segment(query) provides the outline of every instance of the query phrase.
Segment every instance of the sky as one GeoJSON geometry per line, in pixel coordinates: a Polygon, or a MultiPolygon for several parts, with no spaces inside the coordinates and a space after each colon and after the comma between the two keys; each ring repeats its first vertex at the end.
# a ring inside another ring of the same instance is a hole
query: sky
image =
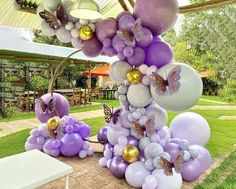
{"type": "MultiPolygon", "coordinates": [[[[178,19],[174,27],[176,32],[177,32],[177,36],[179,34],[181,27],[181,25],[184,19],[184,15],[180,15],[179,14],[178,19]]],[[[178,0],[179,6],[189,5],[187,4],[189,4],[189,0],[178,0]]]]}

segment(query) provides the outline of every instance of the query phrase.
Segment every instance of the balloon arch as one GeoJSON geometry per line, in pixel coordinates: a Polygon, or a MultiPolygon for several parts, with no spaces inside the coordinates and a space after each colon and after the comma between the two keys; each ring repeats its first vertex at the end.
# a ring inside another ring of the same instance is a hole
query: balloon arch
{"type": "MultiPolygon", "coordinates": [[[[136,0],[133,14],[129,12],[121,12],[116,19],[110,18],[103,20],[88,20],[75,18],[70,15],[70,8],[74,3],[69,0],[46,0],[38,8],[37,13],[42,20],[41,24],[42,32],[48,36],[56,36],[62,43],[70,43],[89,57],[93,57],[101,55],[112,56],[117,56],[119,60],[110,65],[110,77],[120,85],[115,95],[121,104],[120,108],[114,110],[103,104],[106,125],[99,130],[97,137],[100,143],[104,144],[104,157],[99,160],[99,164],[110,169],[112,175],[118,178],[125,178],[129,185],[146,189],[180,189],[182,185],[182,179],[189,181],[194,181],[210,166],[212,161],[211,156],[205,147],[210,137],[210,130],[207,121],[201,116],[195,113],[186,112],[180,114],[173,119],[168,129],[167,125],[167,110],[174,111],[184,111],[196,104],[201,96],[203,87],[200,76],[191,66],[173,61],[173,53],[170,45],[159,36],[168,31],[174,24],[178,15],[178,5],[176,0],[136,0]]],[[[52,156],[57,156],[61,154],[65,156],[73,156],[77,155],[81,158],[94,154],[89,142],[90,126],[69,116],[69,103],[63,96],[54,93],[44,95],[37,100],[35,111],[37,116],[42,123],[37,129],[33,129],[25,145],[26,150],[39,149],[52,156]]]]}

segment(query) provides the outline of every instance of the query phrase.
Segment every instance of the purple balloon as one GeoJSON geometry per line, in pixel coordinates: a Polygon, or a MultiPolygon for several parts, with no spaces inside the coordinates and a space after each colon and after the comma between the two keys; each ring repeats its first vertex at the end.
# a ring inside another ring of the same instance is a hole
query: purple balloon
{"type": "Polygon", "coordinates": [[[73,47],[79,49],[81,49],[83,45],[82,41],[78,38],[72,38],[71,41],[73,47]]]}
{"type": "Polygon", "coordinates": [[[119,29],[124,29],[128,31],[131,31],[133,26],[134,26],[135,20],[135,19],[132,15],[126,14],[121,17],[120,18],[118,22],[119,29]]]}
{"type": "MultiPolygon", "coordinates": [[[[64,116],[69,114],[70,106],[68,100],[63,96],[59,94],[55,93],[53,93],[53,97],[55,100],[55,107],[60,118],[62,118],[64,116]]],[[[53,117],[57,116],[56,112],[46,112],[46,114],[42,113],[42,109],[41,108],[40,103],[36,103],[35,106],[35,113],[37,117],[42,123],[46,123],[48,119],[49,119],[53,117]]],[[[51,94],[49,93],[46,94],[41,97],[41,98],[45,103],[46,104],[48,105],[50,100],[51,100],[51,94]]]]}
{"type": "Polygon", "coordinates": [[[128,145],[130,145],[138,147],[139,144],[138,139],[132,136],[128,136],[126,137],[127,139],[128,145]]]}
{"type": "Polygon", "coordinates": [[[180,145],[180,144],[182,140],[183,139],[177,138],[171,138],[169,141],[169,143],[175,143],[179,145],[180,145]]]}
{"type": "Polygon", "coordinates": [[[149,0],[147,4],[147,0],[139,0],[135,3],[134,10],[134,14],[136,17],[141,19],[143,25],[150,29],[153,32],[159,35],[165,32],[172,27],[175,23],[177,19],[178,13],[178,5],[177,0],[149,0]]]}
{"type": "Polygon", "coordinates": [[[139,160],[139,161],[144,162],[146,161],[146,159],[144,155],[144,151],[140,151],[139,160]]]}
{"type": "Polygon", "coordinates": [[[38,149],[38,150],[42,150],[42,146],[38,144],[31,144],[27,142],[25,144],[25,150],[28,151],[38,149]]]}
{"type": "Polygon", "coordinates": [[[146,57],[145,64],[149,65],[147,66],[155,65],[159,68],[160,68],[165,65],[170,63],[173,57],[173,53],[171,47],[167,43],[159,41],[159,42],[152,43],[146,50],[146,57]]]}
{"type": "Polygon", "coordinates": [[[48,150],[52,150],[53,148],[52,144],[52,140],[50,139],[48,139],[43,146],[44,148],[48,150]]]}
{"type": "Polygon", "coordinates": [[[206,171],[210,166],[212,163],[212,158],[208,150],[204,147],[200,145],[191,145],[191,148],[196,149],[199,153],[199,154],[196,158],[199,162],[201,166],[202,170],[202,172],[206,171]]]}
{"type": "Polygon", "coordinates": [[[121,179],[125,177],[125,171],[128,166],[128,163],[125,162],[121,156],[115,156],[112,160],[110,166],[110,168],[109,168],[113,176],[117,177],[117,178],[121,179]]]}
{"type": "Polygon", "coordinates": [[[124,52],[121,52],[117,54],[117,55],[120,61],[121,60],[125,60],[126,58],[123,53],[124,52]]]}
{"type": "Polygon", "coordinates": [[[112,43],[112,42],[111,38],[105,38],[103,41],[103,45],[106,49],[107,48],[111,47],[112,43]]]}
{"type": "Polygon", "coordinates": [[[103,147],[103,151],[105,151],[107,149],[111,150],[113,153],[113,145],[112,145],[109,143],[105,143],[103,147]]]}
{"type": "Polygon", "coordinates": [[[161,38],[162,37],[157,35],[153,37],[153,42],[152,40],[153,44],[155,42],[158,42],[162,41],[160,42],[165,41],[161,38]]]}
{"type": "Polygon", "coordinates": [[[90,136],[91,130],[91,128],[86,124],[82,122],[81,121],[80,126],[78,132],[83,139],[84,139],[90,136]]]}
{"type": "Polygon", "coordinates": [[[196,180],[201,174],[202,173],[202,169],[200,164],[198,160],[196,159],[191,159],[188,161],[183,163],[183,165],[182,169],[181,174],[184,180],[191,182],[196,180]]]}
{"type": "Polygon", "coordinates": [[[67,30],[64,28],[61,29],[61,28],[57,30],[56,35],[59,41],[64,42],[62,43],[67,43],[71,42],[72,36],[71,37],[71,32],[67,30]]]}
{"type": "Polygon", "coordinates": [[[52,147],[55,148],[59,148],[61,144],[60,140],[59,139],[55,139],[57,140],[52,141],[52,147]]]}
{"type": "Polygon", "coordinates": [[[108,18],[108,19],[100,21],[97,25],[96,28],[96,33],[97,37],[100,42],[104,42],[102,41],[106,38],[111,38],[115,36],[117,31],[117,24],[116,20],[112,19],[113,18],[108,18]]]}
{"type": "Polygon", "coordinates": [[[124,11],[120,13],[116,18],[116,20],[120,21],[119,20],[120,18],[125,15],[131,15],[132,17],[132,14],[131,13],[127,11],[124,11]]]}
{"type": "Polygon", "coordinates": [[[103,50],[103,54],[104,52],[107,56],[111,57],[117,54],[117,52],[111,47],[108,48],[104,47],[103,48],[102,52],[103,50]]]}
{"type": "Polygon", "coordinates": [[[51,156],[55,157],[59,156],[60,152],[60,150],[58,149],[55,149],[51,150],[51,156]]]}
{"type": "Polygon", "coordinates": [[[66,130],[65,128],[66,132],[66,133],[70,134],[74,132],[74,127],[71,125],[66,126],[66,130]]]}
{"type": "Polygon", "coordinates": [[[95,35],[89,40],[83,41],[82,51],[86,56],[91,57],[95,57],[101,54],[102,49],[102,45],[99,41],[95,35]]]}
{"type": "Polygon", "coordinates": [[[112,39],[112,47],[118,52],[123,52],[123,51],[126,46],[126,45],[122,39],[117,35],[112,39]]]}
{"type": "Polygon", "coordinates": [[[100,128],[98,132],[97,137],[98,141],[101,142],[105,143],[108,142],[107,136],[107,132],[108,128],[109,127],[105,126],[101,128],[100,128]]]}
{"type": "Polygon", "coordinates": [[[130,65],[137,66],[138,66],[144,63],[145,57],[145,52],[142,48],[138,47],[135,47],[134,50],[134,52],[132,56],[127,59],[130,65]]]}
{"type": "Polygon", "coordinates": [[[120,116],[120,120],[119,118],[121,125],[125,128],[130,128],[131,124],[132,125],[131,121],[130,123],[128,119],[129,111],[122,111],[120,116]]]}
{"type": "Polygon", "coordinates": [[[165,145],[164,150],[165,152],[169,153],[169,154],[171,158],[170,162],[173,163],[174,160],[177,154],[180,150],[179,145],[178,145],[174,143],[169,143],[165,145]]]}
{"type": "Polygon", "coordinates": [[[151,31],[148,29],[144,27],[142,30],[143,31],[143,35],[140,41],[137,41],[137,46],[140,47],[144,48],[150,45],[153,40],[153,36],[151,31]]]}
{"type": "Polygon", "coordinates": [[[125,47],[123,51],[124,56],[127,57],[131,57],[133,55],[134,51],[132,47],[125,47]]]}
{"type": "Polygon", "coordinates": [[[31,144],[36,144],[37,143],[36,138],[37,137],[35,137],[31,135],[31,137],[30,135],[27,139],[27,142],[31,144]]]}
{"type": "Polygon", "coordinates": [[[61,140],[60,152],[65,156],[67,156],[69,157],[77,155],[80,151],[82,147],[83,142],[79,134],[75,133],[73,134],[65,134],[61,140]]]}

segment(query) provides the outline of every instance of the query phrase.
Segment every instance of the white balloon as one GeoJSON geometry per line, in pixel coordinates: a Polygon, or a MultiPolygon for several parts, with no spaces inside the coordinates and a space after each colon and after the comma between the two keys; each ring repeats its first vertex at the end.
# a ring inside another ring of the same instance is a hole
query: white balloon
{"type": "Polygon", "coordinates": [[[150,92],[149,87],[146,86],[140,83],[136,85],[130,85],[130,86],[127,93],[127,97],[129,102],[132,106],[140,108],[144,107],[148,105],[152,102],[152,98],[150,92]]]}
{"type": "Polygon", "coordinates": [[[128,71],[132,69],[132,66],[127,63],[128,62],[122,61],[117,61],[113,63],[112,62],[110,69],[110,73],[115,77],[111,79],[115,79],[116,82],[120,82],[120,83],[124,82],[125,79],[126,81],[128,71]]]}
{"type": "Polygon", "coordinates": [[[155,169],[152,173],[153,176],[156,177],[157,181],[157,188],[160,189],[181,189],[182,187],[182,178],[180,173],[176,173],[176,172],[173,167],[173,174],[172,176],[168,176],[164,173],[164,169],[155,169]]]}
{"type": "Polygon", "coordinates": [[[68,22],[65,26],[65,29],[70,31],[74,28],[74,24],[72,22],[68,22]]]}
{"type": "Polygon", "coordinates": [[[43,0],[43,2],[42,2],[45,9],[50,12],[55,11],[58,5],[61,1],[59,0],[43,0]]]}
{"type": "Polygon", "coordinates": [[[43,34],[47,36],[52,36],[56,35],[56,30],[52,29],[49,25],[48,23],[47,23],[43,20],[41,23],[41,29],[43,34]]]}
{"type": "Polygon", "coordinates": [[[63,0],[61,1],[63,6],[66,11],[67,16],[69,21],[73,22],[77,22],[79,19],[74,17],[70,15],[71,8],[74,3],[73,1],[69,0],[63,0]]]}
{"type": "Polygon", "coordinates": [[[165,126],[168,119],[168,115],[166,110],[155,104],[152,104],[146,108],[146,116],[149,117],[149,116],[154,115],[155,119],[154,121],[155,125],[154,124],[155,129],[160,129],[164,126],[165,126]]]}
{"type": "Polygon", "coordinates": [[[138,161],[133,163],[128,166],[125,172],[125,176],[127,183],[133,187],[141,187],[144,182],[146,176],[150,175],[152,173],[146,169],[143,162],[138,161]]]}
{"type": "Polygon", "coordinates": [[[81,40],[78,38],[73,38],[75,37],[71,38],[71,42],[73,47],[79,49],[81,49],[83,45],[81,40]]]}
{"type": "Polygon", "coordinates": [[[210,138],[210,128],[208,123],[204,117],[196,113],[190,112],[186,112],[178,115],[173,119],[170,125],[170,129],[172,137],[173,138],[179,138],[188,140],[190,144],[196,144],[201,145],[203,146],[207,144],[210,138]]]}
{"type": "Polygon", "coordinates": [[[118,128],[115,128],[109,127],[107,131],[107,138],[110,144],[115,145],[118,143],[118,140],[120,136],[129,136],[130,132],[128,131],[130,130],[122,127],[118,128]]]}
{"type": "Polygon", "coordinates": [[[163,148],[160,144],[156,143],[150,143],[149,145],[145,147],[144,151],[144,155],[146,159],[152,158],[150,159],[157,157],[164,152],[163,148]]]}
{"type": "Polygon", "coordinates": [[[202,94],[203,86],[201,78],[197,71],[192,68],[191,66],[181,63],[172,63],[174,64],[169,64],[163,67],[159,70],[157,72],[159,75],[165,79],[172,69],[179,65],[181,68],[180,78],[179,83],[180,81],[180,87],[178,91],[170,95],[168,91],[166,95],[161,95],[156,92],[156,88],[152,84],[151,87],[151,93],[153,98],[155,102],[163,108],[167,110],[176,111],[183,111],[195,105],[199,100],[202,94]]]}
{"type": "Polygon", "coordinates": [[[63,26],[63,28],[59,28],[56,33],[58,40],[59,40],[64,43],[68,43],[71,42],[72,37],[70,31],[66,30],[63,26]]]}
{"type": "Polygon", "coordinates": [[[150,138],[148,137],[143,137],[139,142],[139,148],[140,150],[144,150],[151,142],[150,138]]]}
{"type": "Polygon", "coordinates": [[[42,3],[41,2],[37,8],[37,15],[41,18],[39,15],[40,12],[44,11],[44,8],[42,3]]]}

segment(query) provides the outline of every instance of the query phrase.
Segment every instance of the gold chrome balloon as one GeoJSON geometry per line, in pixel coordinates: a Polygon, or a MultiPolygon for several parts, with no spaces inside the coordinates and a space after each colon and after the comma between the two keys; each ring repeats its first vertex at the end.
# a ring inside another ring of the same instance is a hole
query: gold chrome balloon
{"type": "Polygon", "coordinates": [[[92,38],[93,36],[93,31],[91,27],[87,25],[84,25],[80,27],[79,32],[79,36],[81,40],[88,40],[92,38]]]}
{"type": "Polygon", "coordinates": [[[55,117],[48,119],[47,123],[47,127],[52,130],[56,130],[58,127],[60,123],[60,119],[58,117],[55,117]]]}
{"type": "Polygon", "coordinates": [[[134,146],[129,145],[125,147],[123,151],[122,156],[125,161],[129,163],[132,163],[137,161],[139,157],[139,152],[138,148],[134,146]]]}
{"type": "Polygon", "coordinates": [[[136,84],[140,83],[142,79],[142,75],[140,71],[136,69],[134,69],[130,70],[127,74],[127,80],[132,84],[136,84]]]}

